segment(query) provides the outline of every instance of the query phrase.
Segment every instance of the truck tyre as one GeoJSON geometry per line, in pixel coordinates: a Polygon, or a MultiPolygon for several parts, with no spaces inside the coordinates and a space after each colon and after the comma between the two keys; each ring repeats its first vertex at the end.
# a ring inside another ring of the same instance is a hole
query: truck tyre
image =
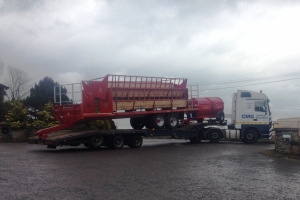
{"type": "Polygon", "coordinates": [[[258,139],[258,135],[256,131],[252,129],[249,129],[245,131],[244,136],[242,140],[244,143],[251,144],[256,143],[258,139]]]}
{"type": "Polygon", "coordinates": [[[134,135],[130,138],[129,145],[127,145],[131,148],[137,148],[141,147],[141,146],[143,142],[143,138],[139,135],[134,135]]]}
{"type": "Polygon", "coordinates": [[[178,125],[178,118],[177,114],[172,113],[167,116],[166,125],[168,129],[173,129],[177,127],[178,125]]]}
{"type": "Polygon", "coordinates": [[[145,126],[145,122],[144,118],[130,118],[130,123],[133,129],[141,129],[145,126]]]}
{"type": "Polygon", "coordinates": [[[166,119],[164,114],[157,114],[153,116],[152,121],[153,125],[155,129],[163,129],[165,127],[166,123],[166,119]]]}
{"type": "Polygon", "coordinates": [[[124,144],[124,137],[121,135],[118,135],[114,136],[114,137],[112,141],[112,145],[114,149],[119,149],[123,148],[124,144]]]}
{"type": "Polygon", "coordinates": [[[220,130],[216,129],[212,129],[208,131],[208,138],[210,141],[210,142],[214,143],[218,143],[222,138],[222,132],[220,130]]]}
{"type": "Polygon", "coordinates": [[[220,111],[218,113],[217,111],[216,120],[216,121],[221,122],[223,122],[225,119],[224,112],[220,111]]]}
{"type": "Polygon", "coordinates": [[[89,139],[88,146],[91,148],[95,149],[99,148],[103,145],[104,141],[104,139],[103,135],[94,135],[96,136],[91,136],[89,139]]]}

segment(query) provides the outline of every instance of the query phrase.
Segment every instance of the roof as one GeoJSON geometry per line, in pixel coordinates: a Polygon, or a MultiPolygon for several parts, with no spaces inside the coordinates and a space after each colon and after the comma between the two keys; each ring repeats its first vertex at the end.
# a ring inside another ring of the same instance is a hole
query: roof
{"type": "Polygon", "coordinates": [[[0,88],[4,88],[6,90],[10,88],[0,83],[0,88]]]}

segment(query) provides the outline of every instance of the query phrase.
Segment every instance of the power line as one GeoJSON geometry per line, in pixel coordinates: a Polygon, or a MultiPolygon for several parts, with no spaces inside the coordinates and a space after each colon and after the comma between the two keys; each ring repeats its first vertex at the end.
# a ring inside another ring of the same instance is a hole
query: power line
{"type": "Polygon", "coordinates": [[[279,74],[272,76],[264,76],[260,77],[248,78],[242,79],[230,80],[215,82],[204,82],[200,83],[200,85],[204,85],[221,84],[226,84],[242,82],[247,82],[259,80],[264,79],[277,78],[289,76],[296,76],[300,75],[300,72],[292,72],[294,73],[279,74]]]}
{"type": "Polygon", "coordinates": [[[269,107],[272,109],[283,109],[296,110],[300,110],[300,108],[288,108],[274,107],[269,107]]]}
{"type": "Polygon", "coordinates": [[[243,87],[257,85],[266,84],[278,82],[288,81],[291,80],[300,79],[300,77],[298,78],[288,79],[275,81],[267,82],[258,83],[254,84],[245,85],[233,86],[221,88],[205,89],[200,90],[198,91],[213,90],[225,89],[232,88],[243,87]]]}

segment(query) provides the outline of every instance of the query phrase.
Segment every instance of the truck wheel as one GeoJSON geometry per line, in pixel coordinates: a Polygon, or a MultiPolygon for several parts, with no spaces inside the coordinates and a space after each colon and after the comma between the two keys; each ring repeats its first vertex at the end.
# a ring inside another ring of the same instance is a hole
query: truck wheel
{"type": "Polygon", "coordinates": [[[173,114],[169,114],[167,117],[166,125],[168,129],[172,129],[177,127],[178,125],[178,119],[177,114],[171,113],[173,114]]]}
{"type": "Polygon", "coordinates": [[[113,148],[118,149],[119,149],[123,148],[124,144],[124,137],[121,135],[118,135],[114,136],[112,143],[113,148]]]}
{"type": "Polygon", "coordinates": [[[210,142],[215,143],[219,142],[222,138],[222,132],[220,130],[214,129],[212,129],[208,131],[208,137],[210,141],[210,142]]]}
{"type": "Polygon", "coordinates": [[[144,118],[130,118],[130,123],[133,129],[142,129],[144,127],[145,123],[145,122],[144,118]]]}
{"type": "Polygon", "coordinates": [[[165,118],[166,119],[164,114],[157,114],[155,115],[154,115],[152,119],[153,125],[155,129],[163,129],[165,126],[166,122],[165,118]]]}
{"type": "Polygon", "coordinates": [[[221,122],[223,122],[225,119],[224,112],[220,111],[218,113],[217,111],[216,120],[216,121],[221,122]]]}
{"type": "Polygon", "coordinates": [[[96,149],[101,147],[103,145],[104,139],[103,135],[96,135],[91,137],[90,136],[88,145],[91,149],[92,148],[96,149]]]}
{"type": "Polygon", "coordinates": [[[127,145],[131,148],[138,148],[142,145],[143,141],[143,138],[139,135],[134,135],[130,138],[129,145],[127,145]]]}
{"type": "Polygon", "coordinates": [[[258,135],[256,131],[252,129],[247,129],[249,130],[246,130],[244,134],[243,141],[244,143],[251,144],[256,143],[258,139],[258,135]]]}

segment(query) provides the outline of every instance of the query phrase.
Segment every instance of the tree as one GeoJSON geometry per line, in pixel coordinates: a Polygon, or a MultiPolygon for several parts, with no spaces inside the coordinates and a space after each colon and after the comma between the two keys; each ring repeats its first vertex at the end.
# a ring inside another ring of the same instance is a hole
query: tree
{"type": "MultiPolygon", "coordinates": [[[[28,105],[26,106],[31,107],[38,110],[42,110],[45,104],[47,104],[49,102],[54,103],[54,88],[55,86],[59,86],[59,83],[55,82],[54,81],[52,78],[48,77],[44,77],[43,79],[38,82],[40,83],[33,85],[35,86],[30,89],[30,94],[25,100],[25,105],[28,105]]],[[[67,101],[70,99],[66,96],[68,95],[62,95],[62,99],[63,101],[67,101]]],[[[63,87],[62,88],[62,93],[67,93],[67,89],[63,87]]]]}
{"type": "Polygon", "coordinates": [[[8,96],[9,100],[20,100],[28,94],[28,87],[31,80],[28,76],[27,73],[20,69],[15,67],[9,66],[8,69],[8,77],[6,81],[6,84],[9,88],[8,92],[8,96]]]}

